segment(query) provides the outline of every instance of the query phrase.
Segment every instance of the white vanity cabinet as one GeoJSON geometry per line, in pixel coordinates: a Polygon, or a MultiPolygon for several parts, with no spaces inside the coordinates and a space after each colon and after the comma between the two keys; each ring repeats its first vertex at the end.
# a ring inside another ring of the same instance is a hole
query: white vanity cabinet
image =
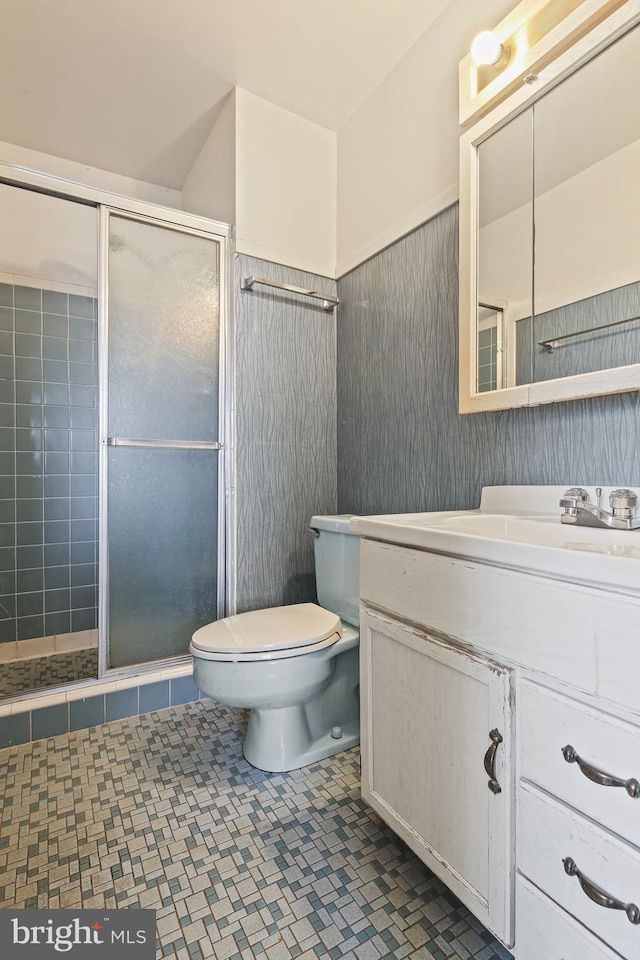
{"type": "Polygon", "coordinates": [[[361,616],[361,736],[363,797],[451,890],[503,941],[511,942],[513,764],[512,759],[512,671],[402,621],[365,609],[361,616]]]}
{"type": "Polygon", "coordinates": [[[556,903],[570,916],[565,935],[567,945],[557,959],[594,955],[638,960],[640,950],[640,727],[533,682],[524,680],[518,688],[520,778],[519,787],[518,868],[518,942],[518,960],[539,960],[541,945],[539,930],[551,924],[556,903]],[[538,889],[537,902],[531,902],[530,884],[538,889]],[[617,951],[609,953],[604,944],[617,951]]]}
{"type": "Polygon", "coordinates": [[[351,524],[361,535],[361,727],[363,796],[423,861],[520,960],[638,960],[640,954],[640,869],[640,589],[602,587],[403,544],[396,529],[363,517],[351,524]],[[484,763],[494,729],[502,737],[494,752],[495,772],[490,779],[484,763]],[[499,792],[489,790],[489,779],[497,781],[499,792]]]}

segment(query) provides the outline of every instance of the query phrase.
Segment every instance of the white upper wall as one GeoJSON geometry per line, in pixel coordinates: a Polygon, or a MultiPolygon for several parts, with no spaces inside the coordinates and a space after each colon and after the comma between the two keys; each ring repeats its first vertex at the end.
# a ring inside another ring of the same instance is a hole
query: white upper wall
{"type": "Polygon", "coordinates": [[[227,223],[236,223],[235,199],[236,195],[236,95],[234,89],[228,96],[206,142],[186,178],[182,188],[182,208],[186,211],[227,223]]]}
{"type": "Polygon", "coordinates": [[[76,286],[90,288],[93,294],[97,286],[98,232],[97,208],[83,204],[46,195],[0,183],[0,219],[3,228],[0,232],[0,273],[17,275],[16,282],[26,284],[29,277],[47,288],[71,289],[76,286]]]}
{"type": "Polygon", "coordinates": [[[338,253],[337,276],[341,275],[458,199],[458,63],[468,51],[473,37],[482,29],[491,29],[514,7],[514,0],[453,0],[386,79],[338,133],[338,253]]]}
{"type": "Polygon", "coordinates": [[[238,88],[236,92],[236,247],[239,252],[334,278],[336,261],[337,146],[335,133],[238,88]]]}
{"type": "Polygon", "coordinates": [[[181,193],[177,190],[138,180],[48,154],[0,141],[0,162],[18,165],[45,174],[69,180],[122,196],[126,196],[177,209],[181,209],[181,193]]]}
{"type": "Polygon", "coordinates": [[[182,193],[183,209],[235,225],[237,252],[334,278],[336,265],[337,141],[335,133],[240,88],[236,88],[229,97],[207,141],[185,181],[182,193]]]}
{"type": "MultiPolygon", "coordinates": [[[[76,293],[96,292],[97,280],[98,219],[95,207],[2,184],[0,188],[0,218],[4,227],[0,234],[0,273],[14,275],[17,283],[25,283],[30,277],[48,288],[72,290],[77,287],[76,293]]],[[[180,209],[181,196],[179,191],[108,172],[4,142],[0,142],[0,162],[18,166],[64,180],[80,183],[113,194],[116,204],[118,197],[125,196],[164,206],[180,209]]]]}

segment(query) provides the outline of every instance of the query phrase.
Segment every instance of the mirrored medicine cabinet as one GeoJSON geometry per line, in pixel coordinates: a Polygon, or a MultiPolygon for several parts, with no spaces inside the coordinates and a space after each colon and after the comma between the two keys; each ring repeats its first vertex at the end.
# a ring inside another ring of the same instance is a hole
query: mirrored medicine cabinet
{"type": "Polygon", "coordinates": [[[516,90],[492,108],[461,139],[460,412],[510,408],[640,389],[640,114],[637,89],[640,78],[640,2],[619,4],[616,11],[533,74],[524,77],[516,90]]]}

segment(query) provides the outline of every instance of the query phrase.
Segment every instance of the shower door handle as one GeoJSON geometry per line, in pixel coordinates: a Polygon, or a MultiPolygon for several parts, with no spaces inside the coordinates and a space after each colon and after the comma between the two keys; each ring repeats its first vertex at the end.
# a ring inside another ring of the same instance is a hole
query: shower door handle
{"type": "Polygon", "coordinates": [[[167,449],[219,450],[223,449],[223,444],[219,442],[180,440],[145,439],[135,438],[105,437],[102,441],[104,445],[113,447],[117,446],[128,447],[167,449]]]}

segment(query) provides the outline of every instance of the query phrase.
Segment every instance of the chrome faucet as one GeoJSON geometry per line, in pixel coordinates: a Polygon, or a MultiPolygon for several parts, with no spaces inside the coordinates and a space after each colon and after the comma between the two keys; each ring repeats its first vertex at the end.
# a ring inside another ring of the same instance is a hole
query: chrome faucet
{"type": "Polygon", "coordinates": [[[600,487],[596,488],[597,504],[589,502],[589,494],[584,488],[574,487],[566,490],[558,504],[565,509],[560,518],[562,523],[621,530],[640,529],[640,516],[634,515],[638,498],[634,491],[624,488],[615,489],[609,496],[610,512],[600,506],[602,491],[600,487]]]}

